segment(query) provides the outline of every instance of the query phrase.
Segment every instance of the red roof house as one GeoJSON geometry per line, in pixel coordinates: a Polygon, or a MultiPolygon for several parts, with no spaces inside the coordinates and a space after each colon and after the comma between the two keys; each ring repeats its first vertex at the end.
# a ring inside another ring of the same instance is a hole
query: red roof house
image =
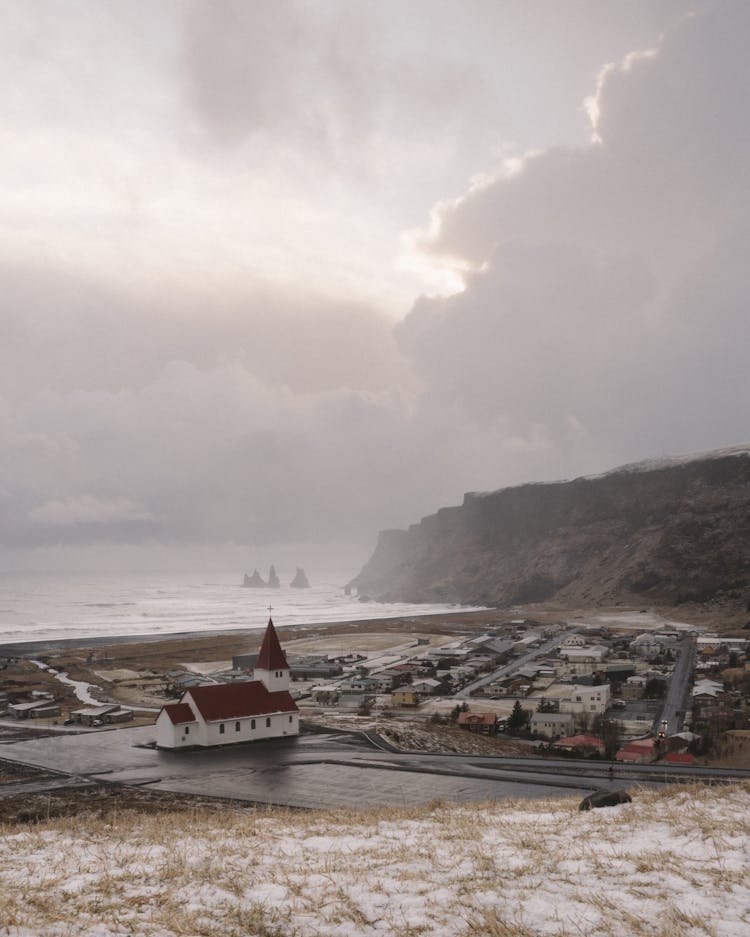
{"type": "Polygon", "coordinates": [[[654,761],[657,753],[655,747],[656,739],[650,738],[635,741],[623,746],[616,754],[615,759],[620,762],[635,763],[646,763],[654,761]]]}
{"type": "Polygon", "coordinates": [[[559,739],[553,743],[553,747],[573,751],[577,750],[584,751],[596,751],[603,755],[605,748],[602,739],[592,735],[580,734],[559,739]]]}
{"type": "Polygon", "coordinates": [[[495,734],[496,730],[497,716],[493,713],[482,713],[460,712],[458,718],[458,723],[459,727],[471,731],[489,734],[495,734]]]}
{"type": "Polygon", "coordinates": [[[688,753],[671,752],[666,755],[664,759],[664,763],[690,765],[695,764],[696,760],[692,754],[688,753]]]}

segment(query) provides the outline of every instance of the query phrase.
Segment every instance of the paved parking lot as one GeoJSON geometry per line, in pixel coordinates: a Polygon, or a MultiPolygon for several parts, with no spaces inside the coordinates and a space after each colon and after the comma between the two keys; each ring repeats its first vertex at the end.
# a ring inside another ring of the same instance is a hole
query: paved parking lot
{"type": "Polygon", "coordinates": [[[670,780],[750,776],[750,772],[697,768],[613,765],[604,762],[530,758],[397,753],[380,750],[357,733],[309,733],[293,739],[278,739],[214,749],[172,752],[159,751],[146,745],[154,736],[153,726],[147,726],[17,741],[0,745],[0,758],[61,772],[62,781],[71,776],[136,785],[147,785],[152,789],[298,807],[362,806],[416,804],[438,798],[451,801],[473,802],[512,797],[582,796],[594,789],[660,783],[670,780]]]}
{"type": "Polygon", "coordinates": [[[218,749],[174,752],[159,751],[143,746],[153,738],[153,727],[138,727],[60,737],[25,740],[0,746],[0,757],[82,777],[138,785],[145,784],[159,790],[226,797],[264,803],[302,807],[353,806],[423,803],[436,798],[454,801],[476,801],[517,796],[541,797],[569,793],[583,796],[587,788],[569,780],[562,786],[551,777],[530,785],[515,777],[498,777],[460,757],[443,764],[424,756],[396,755],[379,751],[357,734],[310,734],[291,740],[277,740],[218,749]]]}

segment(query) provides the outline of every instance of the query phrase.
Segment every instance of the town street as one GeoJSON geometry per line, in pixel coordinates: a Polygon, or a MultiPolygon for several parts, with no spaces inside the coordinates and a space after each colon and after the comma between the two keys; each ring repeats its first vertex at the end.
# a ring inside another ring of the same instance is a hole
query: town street
{"type": "Polygon", "coordinates": [[[515,672],[526,664],[560,646],[564,640],[574,629],[564,629],[538,647],[531,649],[527,652],[498,668],[488,675],[483,676],[467,685],[453,695],[455,699],[471,699],[471,694],[480,688],[515,672]]]}
{"type": "Polygon", "coordinates": [[[672,736],[682,730],[688,699],[688,693],[695,662],[695,645],[692,637],[685,637],[680,643],[678,655],[674,668],[669,680],[661,713],[654,721],[653,729],[655,736],[660,729],[663,721],[667,722],[667,733],[672,736]]]}

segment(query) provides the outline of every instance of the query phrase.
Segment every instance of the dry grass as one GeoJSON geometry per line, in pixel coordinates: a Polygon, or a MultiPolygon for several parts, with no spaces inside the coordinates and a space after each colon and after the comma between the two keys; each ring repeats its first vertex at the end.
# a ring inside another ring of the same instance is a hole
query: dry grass
{"type": "Polygon", "coordinates": [[[0,826],[0,933],[23,937],[136,934],[151,937],[234,937],[319,937],[378,934],[525,937],[529,935],[640,937],[743,937],[750,934],[750,784],[719,788],[693,787],[663,792],[639,791],[632,805],[578,814],[575,801],[519,801],[456,807],[437,802],[421,808],[386,808],[370,811],[300,812],[195,808],[147,814],[135,811],[0,826]]]}

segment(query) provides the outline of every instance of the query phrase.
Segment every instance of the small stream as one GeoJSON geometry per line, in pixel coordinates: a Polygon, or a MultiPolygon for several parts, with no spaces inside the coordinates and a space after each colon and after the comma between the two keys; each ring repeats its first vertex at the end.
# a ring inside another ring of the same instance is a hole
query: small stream
{"type": "MultiPolygon", "coordinates": [[[[100,706],[107,703],[108,699],[98,699],[91,694],[91,690],[98,691],[104,695],[100,686],[83,681],[75,681],[68,677],[67,673],[60,672],[38,660],[30,659],[30,662],[56,679],[63,684],[73,687],[75,695],[82,703],[91,706],[100,706]]],[[[126,705],[125,708],[140,712],[159,712],[158,708],[145,707],[132,705],[126,705]]]]}
{"type": "Polygon", "coordinates": [[[102,700],[98,699],[91,695],[90,689],[101,690],[101,688],[96,685],[81,681],[75,681],[69,678],[66,673],[60,672],[50,667],[41,661],[32,659],[30,662],[48,673],[60,682],[69,686],[73,687],[76,697],[83,703],[87,705],[97,706],[102,705],[102,700]]]}

